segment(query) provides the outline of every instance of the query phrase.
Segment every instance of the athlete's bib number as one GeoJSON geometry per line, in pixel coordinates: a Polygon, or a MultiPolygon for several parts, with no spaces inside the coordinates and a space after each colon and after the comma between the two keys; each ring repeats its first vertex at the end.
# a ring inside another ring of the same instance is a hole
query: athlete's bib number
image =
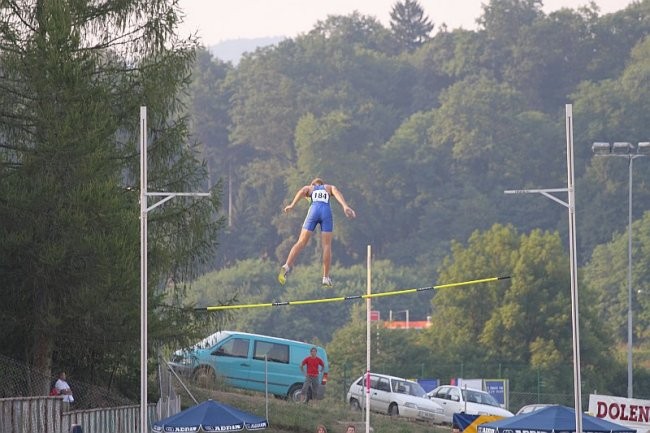
{"type": "Polygon", "coordinates": [[[313,202],[321,202],[328,203],[329,201],[329,195],[327,191],[325,190],[315,190],[314,192],[313,190],[311,197],[313,202]]]}

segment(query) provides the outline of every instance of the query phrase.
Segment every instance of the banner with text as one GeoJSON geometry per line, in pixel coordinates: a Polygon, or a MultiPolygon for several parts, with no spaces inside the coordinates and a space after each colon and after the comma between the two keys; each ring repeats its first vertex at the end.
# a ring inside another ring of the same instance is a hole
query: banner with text
{"type": "Polygon", "coordinates": [[[650,433],[650,400],[633,399],[621,397],[603,395],[591,394],[589,398],[589,413],[594,416],[600,418],[631,428],[637,429],[637,433],[650,433]]]}

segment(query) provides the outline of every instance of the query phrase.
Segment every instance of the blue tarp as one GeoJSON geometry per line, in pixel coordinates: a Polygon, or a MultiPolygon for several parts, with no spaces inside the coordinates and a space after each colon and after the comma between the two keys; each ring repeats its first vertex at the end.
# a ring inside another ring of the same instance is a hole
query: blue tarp
{"type": "Polygon", "coordinates": [[[177,414],[162,420],[153,423],[152,430],[155,432],[200,432],[242,431],[245,427],[248,430],[256,430],[265,429],[268,425],[267,420],[261,417],[247,413],[228,405],[211,400],[208,400],[204,402],[180,412],[177,414]]]}
{"type": "MultiPolygon", "coordinates": [[[[559,405],[553,405],[528,413],[506,418],[501,420],[478,425],[478,433],[564,433],[575,432],[575,412],[573,408],[559,405]]],[[[613,423],[609,421],[588,415],[582,413],[582,429],[583,433],[636,433],[636,430],[613,423]]]]}

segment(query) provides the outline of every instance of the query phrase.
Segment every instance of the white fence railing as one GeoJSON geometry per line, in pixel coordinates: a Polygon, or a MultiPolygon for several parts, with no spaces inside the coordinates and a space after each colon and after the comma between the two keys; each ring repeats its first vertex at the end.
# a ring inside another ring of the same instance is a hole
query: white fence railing
{"type": "MultiPolygon", "coordinates": [[[[66,411],[67,408],[60,397],[36,396],[38,397],[21,397],[0,399],[0,432],[5,433],[70,433],[73,425],[79,425],[84,433],[139,433],[139,405],[73,411],[66,411]]],[[[153,422],[168,417],[180,411],[180,398],[173,399],[162,399],[156,404],[148,404],[148,421],[153,422]]]]}

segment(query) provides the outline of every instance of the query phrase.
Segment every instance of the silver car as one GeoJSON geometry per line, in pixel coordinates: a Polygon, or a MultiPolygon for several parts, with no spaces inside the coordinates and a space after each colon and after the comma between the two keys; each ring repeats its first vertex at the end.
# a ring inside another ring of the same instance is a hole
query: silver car
{"type": "Polygon", "coordinates": [[[352,383],[347,394],[347,400],[353,410],[360,410],[366,407],[366,395],[370,397],[370,411],[388,414],[392,416],[400,416],[437,423],[443,423],[443,410],[441,406],[426,398],[426,391],[416,382],[393,376],[370,373],[370,388],[368,394],[365,385],[366,375],[360,377],[352,383]]]}

